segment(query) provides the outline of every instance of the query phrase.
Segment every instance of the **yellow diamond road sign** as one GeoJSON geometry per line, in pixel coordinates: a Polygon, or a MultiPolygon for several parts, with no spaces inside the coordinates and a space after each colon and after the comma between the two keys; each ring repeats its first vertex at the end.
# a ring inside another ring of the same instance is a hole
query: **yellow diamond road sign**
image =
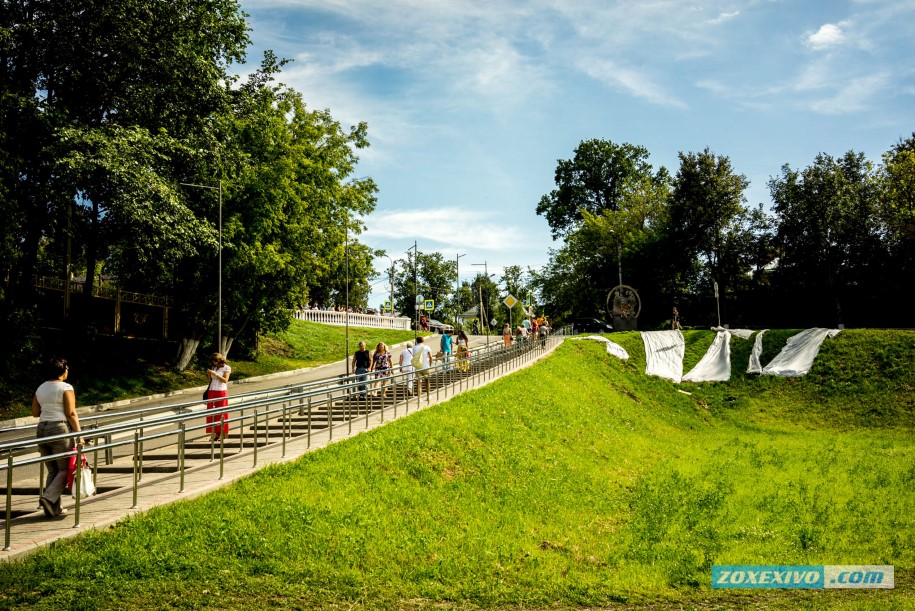
{"type": "Polygon", "coordinates": [[[503,300],[503,302],[508,308],[512,308],[514,305],[518,303],[518,301],[515,297],[510,294],[503,300]]]}

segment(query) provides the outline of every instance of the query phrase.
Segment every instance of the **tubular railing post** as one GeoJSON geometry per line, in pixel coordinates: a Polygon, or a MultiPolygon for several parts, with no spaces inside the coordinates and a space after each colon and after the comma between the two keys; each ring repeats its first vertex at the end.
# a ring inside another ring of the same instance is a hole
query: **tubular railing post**
{"type": "Polygon", "coordinates": [[[259,442],[258,435],[259,431],[258,424],[258,417],[259,413],[257,407],[254,410],[254,423],[253,430],[254,434],[253,436],[254,440],[253,459],[253,467],[257,467],[258,450],[259,442]]]}
{"type": "Polygon", "coordinates": [[[329,435],[329,440],[333,440],[333,428],[332,415],[331,394],[332,393],[328,392],[326,401],[327,423],[329,435]]]}
{"type": "Polygon", "coordinates": [[[73,528],[78,528],[80,524],[81,492],[81,475],[83,468],[82,462],[83,454],[81,445],[77,444],[76,447],[76,467],[74,475],[73,489],[75,493],[75,512],[73,528]]]}
{"type": "MultiPolygon", "coordinates": [[[[245,436],[243,431],[244,427],[245,417],[245,409],[241,409],[241,419],[239,425],[241,429],[239,435],[239,453],[243,452],[245,444],[244,442],[245,436]]],[[[255,435],[254,442],[256,448],[257,439],[255,435]]],[[[226,436],[220,435],[221,440],[226,436]]]]}
{"type": "Polygon", "coordinates": [[[111,447],[112,441],[112,435],[109,433],[104,436],[104,442],[106,446],[105,453],[105,464],[110,466],[113,462],[113,448],[111,447]]]}
{"type": "Polygon", "coordinates": [[[138,457],[139,443],[139,431],[135,431],[134,436],[133,453],[134,451],[133,462],[134,466],[133,475],[133,503],[132,508],[136,508],[138,504],[138,470],[139,462],[138,457]]]}
{"type": "Polygon", "coordinates": [[[286,442],[287,428],[289,423],[288,420],[288,402],[284,402],[282,409],[282,425],[283,427],[281,435],[282,437],[282,451],[281,456],[285,458],[286,452],[286,442]]]}
{"type": "Polygon", "coordinates": [[[12,449],[8,451],[7,466],[7,489],[6,500],[5,523],[5,543],[3,551],[11,551],[11,524],[12,520],[11,511],[11,502],[13,478],[13,454],[12,449]]]}
{"type": "MultiPolygon", "coordinates": [[[[41,462],[39,466],[39,495],[43,495],[45,484],[45,463],[41,462]]],[[[8,490],[10,489],[8,486],[8,490]]],[[[12,450],[9,451],[12,452],[12,450]]]]}
{"type": "Polygon", "coordinates": [[[179,469],[179,493],[184,492],[185,474],[185,454],[186,432],[186,426],[184,422],[180,422],[179,425],[179,447],[178,451],[179,463],[178,465],[179,469]]]}
{"type": "MultiPolygon", "coordinates": [[[[219,464],[220,462],[219,476],[219,480],[223,479],[224,473],[224,462],[225,454],[224,449],[225,439],[225,435],[220,435],[220,457],[219,464]]],[[[240,426],[243,427],[245,422],[242,419],[240,426]]],[[[243,439],[243,434],[239,436],[243,439]]]]}
{"type": "Polygon", "coordinates": [[[138,460],[139,462],[138,481],[142,481],[143,456],[143,442],[142,437],[144,434],[144,429],[142,426],[139,430],[140,437],[139,446],[138,460]]]}
{"type": "Polygon", "coordinates": [[[312,428],[312,399],[310,395],[307,400],[308,407],[307,422],[307,448],[310,448],[311,444],[312,428]]]}
{"type": "MultiPolygon", "coordinates": [[[[348,435],[352,435],[352,408],[351,403],[344,394],[343,401],[344,407],[346,415],[348,426],[348,435]]],[[[382,407],[383,405],[383,396],[382,394],[382,407]]]]}

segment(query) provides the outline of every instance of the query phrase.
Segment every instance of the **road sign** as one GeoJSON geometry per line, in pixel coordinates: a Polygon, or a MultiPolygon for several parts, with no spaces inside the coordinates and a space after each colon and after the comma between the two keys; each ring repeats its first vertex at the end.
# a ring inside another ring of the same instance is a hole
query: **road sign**
{"type": "Polygon", "coordinates": [[[425,300],[424,303],[424,309],[427,311],[433,311],[434,309],[434,300],[425,300]]]}
{"type": "Polygon", "coordinates": [[[385,300],[384,303],[383,309],[390,310],[392,309],[392,304],[391,300],[385,300]]]}
{"type": "Polygon", "coordinates": [[[511,308],[518,303],[518,301],[515,297],[510,294],[503,300],[503,303],[509,308],[511,308]]]}
{"type": "Polygon", "coordinates": [[[420,305],[424,303],[424,297],[421,295],[417,295],[415,301],[416,305],[420,305]]]}
{"type": "Polygon", "coordinates": [[[498,323],[497,319],[493,318],[490,322],[491,327],[495,327],[498,323]]]}

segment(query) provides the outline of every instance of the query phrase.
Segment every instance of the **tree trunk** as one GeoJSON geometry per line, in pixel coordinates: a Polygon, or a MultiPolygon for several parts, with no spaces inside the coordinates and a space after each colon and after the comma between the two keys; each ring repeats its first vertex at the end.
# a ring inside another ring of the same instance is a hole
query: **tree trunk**
{"type": "Polygon", "coordinates": [[[222,338],[222,344],[219,348],[219,352],[223,355],[224,358],[228,358],[228,354],[230,349],[234,342],[235,337],[225,336],[225,334],[222,338]]]}
{"type": "Polygon", "coordinates": [[[199,339],[187,338],[182,338],[179,343],[179,348],[177,357],[176,368],[179,371],[183,371],[187,368],[199,345],[200,341],[199,339]]]}

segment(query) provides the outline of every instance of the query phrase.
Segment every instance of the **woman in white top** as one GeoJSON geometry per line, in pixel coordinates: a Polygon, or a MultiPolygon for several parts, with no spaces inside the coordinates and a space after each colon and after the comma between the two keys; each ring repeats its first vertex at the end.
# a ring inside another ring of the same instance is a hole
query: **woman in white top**
{"type": "MultiPolygon", "coordinates": [[[[207,391],[208,409],[220,409],[228,406],[227,391],[227,384],[232,370],[221,353],[214,353],[211,358],[211,365],[207,372],[210,379],[207,391]]],[[[210,435],[213,441],[219,441],[227,436],[229,431],[228,412],[213,416],[207,416],[206,423],[216,425],[206,427],[206,433],[210,435]]]]}
{"type": "MultiPolygon", "coordinates": [[[[31,412],[32,416],[39,418],[36,438],[52,437],[74,432],[81,432],[81,428],[75,406],[75,392],[72,385],[66,382],[69,372],[66,359],[54,357],[48,363],[49,379],[39,386],[33,398],[31,412]]],[[[65,456],[46,463],[48,474],[43,494],[39,498],[40,505],[47,517],[54,517],[66,513],[61,507],[61,498],[66,485],[70,456],[65,456]]],[[[41,456],[68,453],[72,448],[72,441],[64,439],[37,444],[41,456]]],[[[83,440],[81,436],[76,442],[82,444],[83,440]]]]}

